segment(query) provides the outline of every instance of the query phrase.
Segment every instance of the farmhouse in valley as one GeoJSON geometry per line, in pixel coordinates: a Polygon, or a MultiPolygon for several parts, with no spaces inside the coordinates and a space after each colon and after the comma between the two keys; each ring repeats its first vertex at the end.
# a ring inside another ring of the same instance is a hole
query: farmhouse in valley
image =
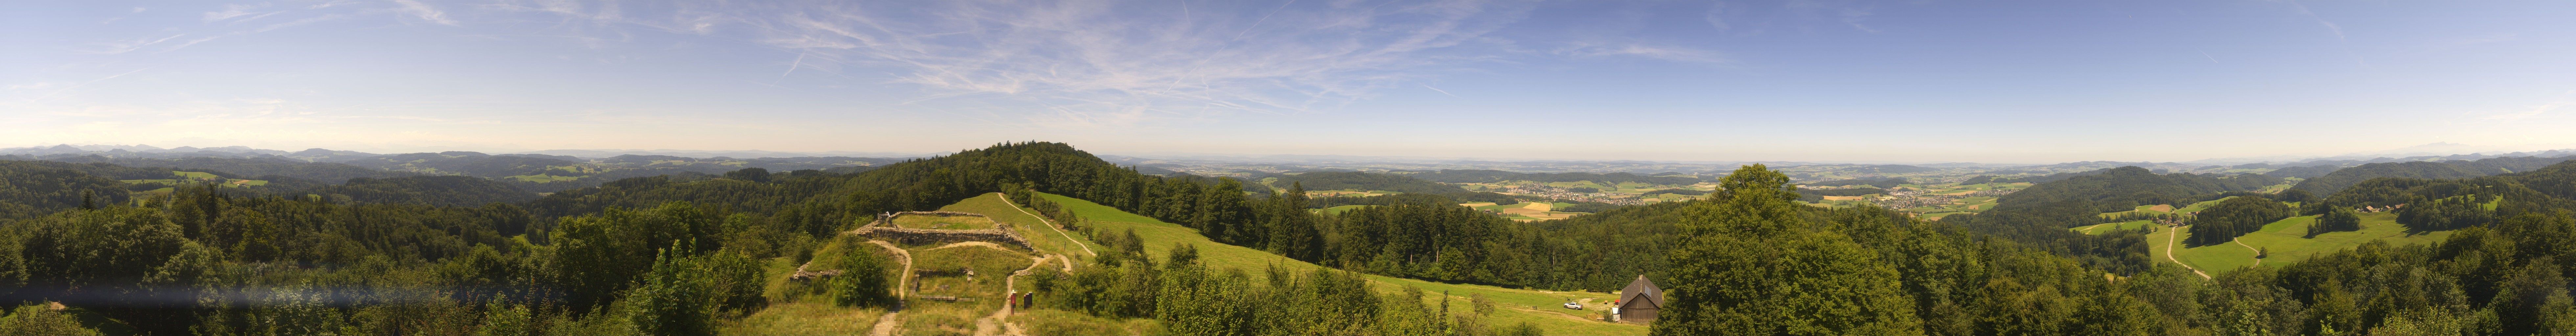
{"type": "Polygon", "coordinates": [[[1650,323],[1656,319],[1661,305],[1665,299],[1661,289],[1642,275],[1641,275],[1619,292],[1619,298],[1614,307],[1617,321],[1625,322],[1632,321],[1640,323],[1650,323]]]}

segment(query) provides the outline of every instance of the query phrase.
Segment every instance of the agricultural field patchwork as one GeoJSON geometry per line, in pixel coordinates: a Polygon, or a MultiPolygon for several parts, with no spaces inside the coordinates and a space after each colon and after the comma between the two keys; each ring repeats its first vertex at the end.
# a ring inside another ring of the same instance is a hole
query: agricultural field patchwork
{"type": "Polygon", "coordinates": [[[1465,203],[1460,205],[1501,215],[1509,219],[1520,221],[1530,221],[1569,218],[1585,213],[1553,211],[1559,207],[1569,206],[1573,204],[1558,202],[1526,202],[1504,205],[1499,205],[1488,203],[1465,203]]]}

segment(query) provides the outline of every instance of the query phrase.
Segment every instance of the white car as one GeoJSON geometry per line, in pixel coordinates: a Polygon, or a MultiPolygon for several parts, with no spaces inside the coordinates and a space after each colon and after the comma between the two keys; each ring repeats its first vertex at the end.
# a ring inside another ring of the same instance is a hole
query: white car
{"type": "Polygon", "coordinates": [[[1562,305],[1566,308],[1574,310],[1582,310],[1585,308],[1582,304],[1573,302],[1569,302],[1562,305]]]}

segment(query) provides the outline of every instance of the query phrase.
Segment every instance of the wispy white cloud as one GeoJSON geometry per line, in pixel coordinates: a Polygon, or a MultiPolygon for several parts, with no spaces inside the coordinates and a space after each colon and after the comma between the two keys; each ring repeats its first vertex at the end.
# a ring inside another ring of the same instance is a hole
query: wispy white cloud
{"type": "Polygon", "coordinates": [[[1444,90],[1429,86],[1426,83],[1423,87],[1445,95],[1452,96],[1450,97],[1464,98],[1448,92],[1444,90]]]}
{"type": "Polygon", "coordinates": [[[1710,8],[1703,16],[1703,20],[1715,28],[1722,31],[1734,29],[1734,25],[1730,23],[1728,16],[1730,7],[1725,2],[1719,1],[1713,1],[1710,8]]]}
{"type": "Polygon", "coordinates": [[[78,51],[96,54],[119,54],[129,52],[187,35],[184,33],[155,38],[148,37],[131,40],[114,41],[95,45],[95,47],[78,51]]]}
{"type": "Polygon", "coordinates": [[[1819,23],[1838,25],[1854,30],[1876,33],[1878,29],[1865,23],[1876,15],[1876,8],[1885,3],[1899,1],[1873,0],[1793,0],[1782,2],[1752,3],[1722,0],[1709,2],[1710,6],[1701,19],[1720,31],[1759,32],[1780,26],[1803,29],[1819,23]]]}
{"type": "MultiPolygon", "coordinates": [[[[58,89],[53,89],[43,95],[28,99],[31,101],[37,101],[46,100],[63,94],[79,88],[100,82],[106,81],[144,71],[151,68],[141,68],[75,84],[64,86],[58,89]]],[[[50,83],[38,83],[27,88],[50,88],[58,84],[50,83]]],[[[18,89],[21,87],[13,85],[10,89],[18,89]]]]}
{"type": "Polygon", "coordinates": [[[246,32],[236,32],[234,35],[244,34],[249,33],[264,32],[290,27],[310,24],[320,22],[342,19],[350,17],[349,15],[335,13],[303,18],[291,21],[268,25],[246,32]]]}
{"type": "Polygon", "coordinates": [[[401,6],[401,11],[422,20],[443,25],[457,25],[457,21],[449,18],[445,12],[429,5],[415,0],[392,0],[401,6]]]}
{"type": "Polygon", "coordinates": [[[2319,23],[2330,31],[2340,40],[2346,40],[2346,36],[2343,30],[2336,24],[2311,11],[2305,6],[2294,0],[2289,2],[2297,13],[2313,20],[2319,23]]]}
{"type": "Polygon", "coordinates": [[[1672,46],[1655,46],[1640,44],[1599,45],[1577,44],[1558,52],[1568,55],[1583,57],[1636,57],[1668,61],[1698,63],[1726,63],[1728,60],[1718,53],[1711,51],[1672,46]]]}
{"type": "Polygon", "coordinates": [[[203,22],[216,22],[238,17],[247,16],[262,13],[250,11],[264,6],[265,5],[247,4],[227,4],[222,11],[207,12],[202,15],[203,22]]]}
{"type": "Polygon", "coordinates": [[[2576,106],[2576,90],[2570,90],[2555,97],[2553,101],[2541,104],[2528,106],[2518,111],[2490,115],[2480,118],[2486,120],[2517,120],[2528,119],[2543,116],[2567,107],[2576,106]]]}
{"type": "Polygon", "coordinates": [[[1218,2],[1164,3],[1070,0],[1064,1],[924,2],[827,2],[770,7],[684,3],[646,15],[629,15],[610,8],[615,2],[538,1],[506,3],[494,8],[561,14],[564,18],[610,25],[634,25],[674,32],[736,37],[780,49],[792,72],[885,71],[891,80],[926,90],[913,104],[934,104],[943,109],[1042,109],[1029,119],[1084,125],[1123,124],[1234,113],[1288,113],[1342,104],[1372,96],[1374,92],[1470,63],[1490,61],[1493,53],[1463,49],[1491,48],[1479,39],[1524,15],[1531,4],[1515,1],[1450,0],[1387,4],[1340,1],[1218,2]]]}
{"type": "Polygon", "coordinates": [[[343,5],[353,4],[357,3],[356,1],[344,0],[336,0],[327,2],[315,4],[308,6],[307,9],[320,9],[343,5]]]}

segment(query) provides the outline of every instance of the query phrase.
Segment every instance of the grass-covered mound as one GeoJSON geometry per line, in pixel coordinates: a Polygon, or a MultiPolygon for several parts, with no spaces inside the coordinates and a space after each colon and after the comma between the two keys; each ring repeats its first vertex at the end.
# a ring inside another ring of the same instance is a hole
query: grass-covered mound
{"type": "Polygon", "coordinates": [[[995,223],[992,219],[981,216],[905,214],[895,216],[891,224],[897,227],[915,229],[963,230],[996,228],[995,223]]]}
{"type": "MultiPolygon", "coordinates": [[[[1641,335],[1647,332],[1645,325],[1599,322],[1597,314],[1606,313],[1607,303],[1616,297],[1609,293],[1548,291],[1505,288],[1481,285],[1440,283],[1370,275],[1366,276],[1380,292],[1396,293],[1404,287],[1416,287],[1432,294],[1425,301],[1436,304],[1440,293],[1447,292],[1451,307],[1467,307],[1471,296],[1480,295],[1494,302],[1497,308],[1494,314],[1486,318],[1489,325],[1509,325],[1526,321],[1551,334],[1584,335],[1641,335]],[[1566,310],[1558,305],[1568,301],[1582,301],[1593,302],[1583,311],[1566,310]]],[[[1311,270],[1320,266],[1254,249],[1213,242],[1193,229],[1126,212],[1084,200],[1054,194],[1039,194],[1084,218],[1095,232],[1124,232],[1132,228],[1142,240],[1148,256],[1163,256],[1177,245],[1186,244],[1196,246],[1200,260],[1210,269],[1236,268],[1245,270],[1258,283],[1266,281],[1266,273],[1259,270],[1274,266],[1299,270],[1311,270]]]]}

